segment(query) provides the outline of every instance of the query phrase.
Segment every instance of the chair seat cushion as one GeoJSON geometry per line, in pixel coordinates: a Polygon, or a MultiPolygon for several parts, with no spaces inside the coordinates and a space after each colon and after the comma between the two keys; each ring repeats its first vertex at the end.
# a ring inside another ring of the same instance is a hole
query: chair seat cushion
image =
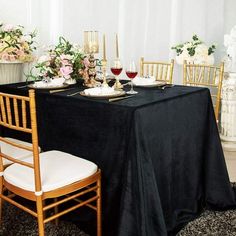
{"type": "MultiPolygon", "coordinates": [[[[40,164],[42,187],[42,191],[47,192],[70,184],[83,179],[92,175],[97,172],[97,166],[92,162],[64,152],[54,150],[46,152],[40,154],[40,164]]],[[[35,191],[34,177],[34,173],[33,169],[15,163],[5,169],[4,173],[4,177],[6,181],[13,185],[17,186],[25,190],[31,191],[35,191]]],[[[26,158],[24,161],[32,163],[32,155],[30,158],[26,158]]]]}
{"type": "MultiPolygon", "coordinates": [[[[32,156],[32,152],[24,149],[13,146],[2,141],[0,141],[0,146],[2,153],[3,153],[9,156],[17,159],[22,160],[27,157],[32,156]]],[[[10,141],[12,141],[18,144],[21,144],[27,146],[32,147],[32,144],[27,142],[12,138],[6,137],[4,138],[10,141]]],[[[12,162],[8,160],[3,158],[3,165],[7,165],[12,163],[12,162]]]]}

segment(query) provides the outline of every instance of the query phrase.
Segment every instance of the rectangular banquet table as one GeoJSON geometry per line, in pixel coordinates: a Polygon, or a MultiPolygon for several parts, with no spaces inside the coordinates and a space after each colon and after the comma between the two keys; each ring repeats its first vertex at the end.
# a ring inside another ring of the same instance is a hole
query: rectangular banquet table
{"type": "MultiPolygon", "coordinates": [[[[196,217],[204,207],[213,207],[219,209],[226,209],[236,206],[234,193],[230,185],[211,101],[209,90],[204,88],[177,86],[163,90],[156,88],[137,88],[138,94],[134,97],[119,101],[109,103],[107,99],[101,100],[83,97],[78,94],[69,98],[68,94],[85,89],[80,85],[75,85],[73,89],[58,93],[51,94],[46,90],[36,90],[37,115],[40,145],[44,151],[55,149],[68,152],[95,162],[102,169],[103,235],[114,236],[118,235],[127,236],[140,236],[173,235],[185,224],[196,217]]],[[[18,88],[20,84],[0,85],[0,91],[9,93],[22,94],[27,94],[28,88],[18,88]]],[[[18,135],[2,129],[3,134],[18,137],[18,135]]],[[[73,221],[81,218],[78,213],[70,216],[73,221]]],[[[89,226],[85,231],[90,232],[93,226],[89,226]]],[[[86,217],[81,217],[86,222],[86,217]]]]}

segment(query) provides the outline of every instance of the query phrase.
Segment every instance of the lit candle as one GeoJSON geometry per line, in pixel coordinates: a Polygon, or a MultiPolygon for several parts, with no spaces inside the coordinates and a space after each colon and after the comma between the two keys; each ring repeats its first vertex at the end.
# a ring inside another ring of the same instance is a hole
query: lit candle
{"type": "Polygon", "coordinates": [[[119,54],[118,41],[118,35],[116,33],[116,58],[119,58],[119,54]]]}
{"type": "Polygon", "coordinates": [[[106,60],[106,48],[105,37],[105,33],[103,36],[103,60],[106,60]]]}

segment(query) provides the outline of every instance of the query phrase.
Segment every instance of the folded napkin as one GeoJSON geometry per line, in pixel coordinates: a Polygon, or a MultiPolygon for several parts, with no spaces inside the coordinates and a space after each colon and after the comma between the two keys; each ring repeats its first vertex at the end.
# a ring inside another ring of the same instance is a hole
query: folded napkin
{"type": "Polygon", "coordinates": [[[55,78],[51,80],[50,84],[53,86],[59,86],[63,85],[64,81],[65,83],[65,78],[60,78],[62,77],[58,78],[55,78]]]}
{"type": "Polygon", "coordinates": [[[114,94],[115,91],[114,88],[108,87],[95,87],[97,88],[93,88],[85,89],[84,91],[85,95],[100,96],[104,96],[114,94]]]}
{"type": "Polygon", "coordinates": [[[135,85],[150,85],[155,83],[155,77],[153,76],[145,78],[143,77],[137,77],[133,79],[134,86],[135,85]]]}
{"type": "Polygon", "coordinates": [[[34,87],[39,88],[54,87],[62,86],[65,81],[65,79],[63,78],[54,78],[56,79],[52,79],[49,81],[44,80],[40,81],[34,83],[34,87]]]}

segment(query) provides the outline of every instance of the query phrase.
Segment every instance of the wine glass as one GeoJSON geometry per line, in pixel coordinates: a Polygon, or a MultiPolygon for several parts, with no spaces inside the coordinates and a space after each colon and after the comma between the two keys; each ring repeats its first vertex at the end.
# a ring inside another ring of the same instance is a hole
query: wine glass
{"type": "Polygon", "coordinates": [[[122,88],[122,86],[120,82],[119,83],[119,79],[118,77],[122,71],[123,67],[122,68],[122,64],[119,58],[117,58],[111,62],[111,68],[110,66],[111,71],[115,76],[116,81],[114,85],[115,90],[116,89],[118,89],[122,88]]]}
{"type": "Polygon", "coordinates": [[[131,80],[131,87],[130,91],[127,92],[127,94],[136,94],[139,92],[135,91],[134,92],[133,85],[133,80],[137,75],[138,74],[137,67],[134,61],[133,61],[131,62],[130,62],[126,68],[126,74],[131,80]]]}

